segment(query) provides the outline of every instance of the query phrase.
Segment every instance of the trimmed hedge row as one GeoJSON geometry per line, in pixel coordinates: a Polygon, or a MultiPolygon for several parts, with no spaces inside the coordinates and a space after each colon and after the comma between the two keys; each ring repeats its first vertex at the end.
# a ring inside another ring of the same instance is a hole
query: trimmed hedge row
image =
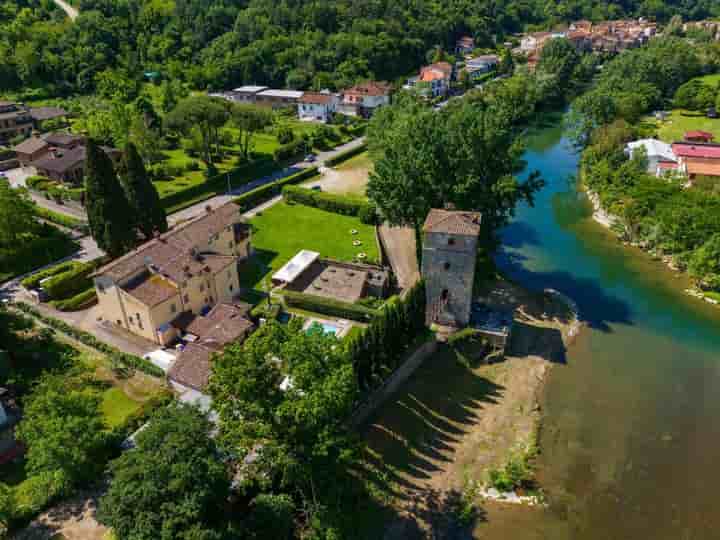
{"type": "Polygon", "coordinates": [[[62,273],[53,276],[42,286],[52,300],[64,300],[74,296],[90,288],[93,284],[89,276],[96,268],[98,264],[92,263],[82,263],[73,268],[62,273]]]}
{"type": "Polygon", "coordinates": [[[20,284],[27,289],[33,289],[38,287],[40,282],[44,279],[58,274],[63,273],[80,265],[81,263],[74,261],[67,261],[36,273],[23,279],[20,284]]]}
{"type": "Polygon", "coordinates": [[[291,291],[283,290],[281,294],[287,306],[332,316],[364,322],[366,322],[378,314],[378,310],[357,304],[349,303],[318,296],[291,291]]]}
{"type": "Polygon", "coordinates": [[[76,328],[56,318],[44,315],[30,305],[23,302],[17,302],[12,305],[22,311],[35,317],[50,327],[67,335],[88,346],[106,354],[109,358],[127,366],[138,370],[155,377],[165,377],[164,371],[147,360],[137,356],[122,352],[110,345],[99,340],[91,334],[82,330],[76,328]]]}
{"type": "Polygon", "coordinates": [[[83,233],[87,233],[89,229],[87,223],[84,221],[76,218],[52,211],[40,206],[36,206],[35,211],[37,216],[45,220],[83,233]]]}
{"type": "Polygon", "coordinates": [[[264,185],[247,192],[232,201],[239,206],[242,211],[246,211],[265,202],[282,193],[283,186],[295,184],[312,177],[318,174],[318,167],[309,167],[299,172],[279,180],[264,185]]]}
{"type": "Polygon", "coordinates": [[[325,166],[332,167],[345,161],[357,155],[366,151],[368,146],[364,143],[359,146],[355,148],[340,153],[334,157],[329,159],[325,160],[325,166]]]}
{"type": "Polygon", "coordinates": [[[285,199],[291,203],[297,203],[318,208],[330,212],[339,214],[359,217],[362,222],[366,224],[376,224],[377,220],[377,214],[375,205],[363,199],[350,197],[308,189],[297,186],[285,186],[282,192],[285,199]]]}
{"type": "Polygon", "coordinates": [[[60,311],[78,311],[89,307],[97,303],[97,295],[94,286],[89,288],[67,299],[52,301],[51,305],[60,311]]]}

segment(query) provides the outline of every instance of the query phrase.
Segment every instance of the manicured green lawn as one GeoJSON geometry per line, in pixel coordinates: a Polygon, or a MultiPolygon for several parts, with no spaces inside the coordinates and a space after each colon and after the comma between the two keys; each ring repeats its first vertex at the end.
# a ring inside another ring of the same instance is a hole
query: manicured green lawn
{"type": "MultiPolygon", "coordinates": [[[[720,119],[713,119],[707,118],[705,114],[678,109],[672,111],[670,115],[665,121],[661,122],[647,118],[646,123],[657,125],[657,131],[659,139],[669,143],[683,140],[683,136],[687,131],[700,130],[709,132],[714,134],[716,141],[720,141],[720,119]]],[[[712,76],[717,77],[720,82],[720,76],[712,76]]]]}
{"type": "Polygon", "coordinates": [[[341,215],[302,205],[289,205],[281,201],[250,221],[253,229],[251,242],[256,252],[255,260],[241,271],[241,279],[245,287],[259,288],[263,278],[283,265],[301,250],[305,249],[319,252],[323,257],[346,261],[352,261],[360,251],[366,253],[368,262],[377,262],[379,257],[373,226],[363,224],[355,217],[341,215]],[[353,246],[353,239],[362,242],[361,246],[353,246]],[[356,236],[349,232],[354,229],[359,232],[356,236]]]}
{"type": "Polygon", "coordinates": [[[101,408],[107,425],[112,428],[123,423],[125,419],[140,408],[141,404],[131,399],[119,387],[111,387],[102,394],[102,401],[101,408]]]}

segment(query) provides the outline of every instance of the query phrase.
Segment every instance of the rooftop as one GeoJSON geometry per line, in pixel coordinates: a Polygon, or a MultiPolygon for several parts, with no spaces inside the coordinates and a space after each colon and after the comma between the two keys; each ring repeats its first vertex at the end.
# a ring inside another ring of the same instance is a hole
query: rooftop
{"type": "Polygon", "coordinates": [[[258,93],[259,96],[268,97],[273,97],[285,99],[299,99],[303,96],[304,92],[303,91],[289,90],[272,89],[268,89],[262,91],[258,93]]]}
{"type": "Polygon", "coordinates": [[[250,85],[246,85],[234,89],[233,92],[240,93],[249,93],[254,94],[268,89],[268,86],[250,85]]]}
{"type": "Polygon", "coordinates": [[[324,261],[316,261],[296,280],[287,287],[292,290],[303,293],[352,303],[356,302],[364,296],[366,282],[368,281],[368,272],[365,268],[358,266],[336,264],[324,261]]]}
{"type": "Polygon", "coordinates": [[[455,234],[476,236],[480,234],[481,220],[481,214],[477,212],[461,211],[438,209],[431,209],[423,226],[423,232],[434,233],[455,234]]]}
{"type": "Polygon", "coordinates": [[[702,143],[680,142],[676,142],[672,144],[672,150],[676,156],[687,158],[695,158],[720,159],[720,144],[714,143],[702,143]]]}
{"type": "Polygon", "coordinates": [[[317,104],[322,105],[330,103],[333,101],[334,97],[332,94],[325,92],[305,92],[303,96],[300,98],[300,102],[308,104],[317,104]]]}
{"type": "Polygon", "coordinates": [[[293,281],[314,262],[319,258],[320,254],[317,252],[306,250],[301,250],[272,276],[272,281],[279,281],[288,283],[293,281]]]}
{"type": "Polygon", "coordinates": [[[148,271],[134,278],[123,287],[123,290],[147,306],[153,307],[164,302],[177,295],[179,291],[176,285],[161,275],[152,273],[148,271]]]}
{"type": "Polygon", "coordinates": [[[16,145],[13,149],[15,152],[28,154],[32,154],[40,150],[49,146],[46,141],[40,138],[36,137],[31,137],[16,145]]]}
{"type": "Polygon", "coordinates": [[[627,144],[627,148],[630,155],[639,148],[644,148],[648,157],[659,157],[665,160],[675,161],[677,159],[672,146],[662,141],[655,139],[641,139],[627,144]]]}
{"type": "Polygon", "coordinates": [[[57,107],[53,107],[47,106],[45,107],[34,107],[30,109],[30,113],[33,119],[37,121],[43,121],[51,119],[65,117],[68,113],[64,109],[57,107]]]}
{"type": "Polygon", "coordinates": [[[370,96],[380,96],[387,95],[390,91],[390,85],[384,82],[370,81],[358,84],[344,91],[345,94],[358,94],[370,96]]]}

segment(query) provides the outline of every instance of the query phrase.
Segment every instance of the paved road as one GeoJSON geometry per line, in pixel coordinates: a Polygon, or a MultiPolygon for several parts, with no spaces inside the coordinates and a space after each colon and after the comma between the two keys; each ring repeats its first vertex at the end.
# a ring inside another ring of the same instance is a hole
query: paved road
{"type": "Polygon", "coordinates": [[[63,10],[71,20],[76,19],[79,14],[78,10],[73,7],[63,0],[53,0],[55,4],[63,10]]]}
{"type": "Polygon", "coordinates": [[[215,208],[232,200],[236,197],[251,190],[274,181],[287,177],[305,168],[315,165],[322,167],[325,161],[338,155],[346,151],[354,149],[364,144],[365,139],[362,137],[340,146],[335,149],[317,154],[317,159],[315,163],[299,162],[287,168],[234,189],[230,194],[219,195],[174,213],[168,216],[168,222],[171,227],[180,222],[193,218],[204,213],[207,204],[215,208]]]}

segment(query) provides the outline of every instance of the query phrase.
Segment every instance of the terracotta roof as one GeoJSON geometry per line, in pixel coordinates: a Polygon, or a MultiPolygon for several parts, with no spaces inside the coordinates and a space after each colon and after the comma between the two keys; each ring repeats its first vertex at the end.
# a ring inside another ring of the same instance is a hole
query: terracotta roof
{"type": "Polygon", "coordinates": [[[384,82],[369,81],[367,82],[358,84],[344,91],[345,94],[357,94],[371,96],[378,96],[387,95],[390,91],[390,85],[384,82]]]}
{"type": "Polygon", "coordinates": [[[691,157],[715,159],[720,159],[720,144],[712,143],[699,143],[677,142],[672,144],[672,149],[674,154],[680,157],[691,157]]]}
{"type": "Polygon", "coordinates": [[[444,73],[449,77],[452,73],[453,68],[450,63],[443,61],[437,62],[424,67],[421,69],[421,73],[427,70],[435,70],[444,73]]]}
{"type": "Polygon", "coordinates": [[[313,104],[319,104],[323,105],[332,102],[333,98],[333,95],[328,93],[312,92],[305,92],[303,96],[298,100],[302,103],[313,104]]]}
{"type": "Polygon", "coordinates": [[[18,153],[28,154],[32,154],[40,150],[49,146],[46,141],[37,137],[31,137],[15,146],[13,150],[18,153]]]}
{"type": "Polygon", "coordinates": [[[85,147],[81,146],[70,149],[58,151],[56,154],[48,154],[42,157],[33,163],[36,168],[51,171],[57,172],[62,174],[76,166],[80,163],[84,162],[86,155],[86,151],[85,147]]]}
{"type": "Polygon", "coordinates": [[[206,267],[214,272],[227,266],[234,261],[234,257],[210,254],[193,255],[191,251],[197,246],[205,243],[210,236],[237,222],[240,210],[234,203],[229,202],[213,210],[170,230],[157,238],[143,244],[134,250],[108,264],[96,271],[95,275],[106,275],[117,281],[135,273],[138,269],[152,265],[158,273],[164,274],[176,281],[184,281],[184,275],[204,272],[206,267]]]}
{"type": "Polygon", "coordinates": [[[706,131],[698,130],[693,131],[689,131],[684,134],[684,139],[695,138],[701,138],[710,140],[714,139],[714,134],[706,131]]]}
{"type": "Polygon", "coordinates": [[[84,137],[67,133],[59,132],[47,134],[42,137],[46,142],[52,146],[57,146],[64,147],[83,144],[85,140],[84,137]]]}
{"type": "Polygon", "coordinates": [[[174,296],[178,295],[179,291],[176,285],[161,275],[148,272],[143,273],[139,276],[123,286],[123,290],[147,306],[152,307],[168,300],[174,296]]]}
{"type": "Polygon", "coordinates": [[[423,232],[469,235],[477,236],[480,232],[481,220],[481,214],[477,212],[455,211],[440,209],[432,209],[429,213],[423,227],[423,232]]]}
{"type": "Polygon", "coordinates": [[[448,77],[445,73],[439,71],[433,70],[424,70],[419,77],[422,82],[429,82],[434,80],[438,80],[445,79],[448,77]]]}
{"type": "Polygon", "coordinates": [[[690,158],[686,162],[686,166],[688,175],[696,175],[707,176],[720,177],[720,160],[714,160],[690,158]]]}
{"type": "Polygon", "coordinates": [[[211,370],[211,356],[218,351],[209,348],[199,343],[191,343],[186,345],[168,372],[168,378],[173,381],[201,392],[208,383],[211,370]]]}

